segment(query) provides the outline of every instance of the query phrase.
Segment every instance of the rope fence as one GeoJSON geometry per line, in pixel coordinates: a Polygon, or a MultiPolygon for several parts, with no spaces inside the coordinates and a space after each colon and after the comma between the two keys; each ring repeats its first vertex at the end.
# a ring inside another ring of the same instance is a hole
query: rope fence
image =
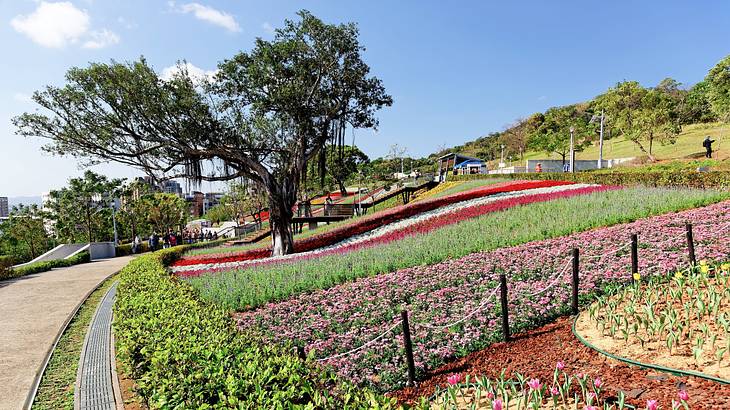
{"type": "MultiPolygon", "coordinates": [[[[565,274],[572,269],[572,273],[570,281],[571,291],[571,314],[578,314],[578,301],[580,277],[580,253],[578,248],[573,248],[570,255],[554,265],[558,267],[553,274],[546,279],[547,285],[543,288],[534,292],[526,292],[516,293],[513,298],[509,298],[507,292],[507,277],[503,272],[499,276],[499,285],[481,299],[478,305],[460,318],[452,322],[442,325],[420,322],[414,322],[412,326],[431,330],[440,331],[452,328],[468,320],[478,313],[486,309],[499,291],[501,310],[502,334],[504,341],[511,341],[509,325],[509,305],[526,298],[532,298],[543,294],[561,283],[565,283],[565,274]]],[[[366,349],[395,330],[398,326],[402,326],[405,357],[408,368],[408,377],[406,385],[411,387],[415,382],[415,369],[412,344],[410,335],[411,329],[407,310],[402,310],[400,318],[394,318],[395,322],[380,334],[356,348],[316,360],[320,362],[325,362],[335,359],[345,357],[366,349]]],[[[639,243],[637,234],[633,234],[628,242],[619,245],[611,250],[595,255],[582,256],[582,259],[592,261],[594,265],[610,255],[615,255],[626,248],[630,249],[630,275],[626,281],[632,283],[637,280],[641,281],[643,276],[671,269],[658,263],[644,268],[643,266],[639,275],[639,243]]],[[[684,232],[669,236],[664,243],[682,238],[686,239],[687,261],[690,268],[696,265],[695,248],[692,223],[686,223],[684,232]]],[[[717,243],[721,239],[719,234],[730,230],[730,221],[718,231],[714,233],[717,243]]],[[[666,252],[660,247],[654,247],[655,251],[666,252]]],[[[702,223],[703,227],[713,223],[702,223]]],[[[303,348],[299,355],[304,357],[303,348]]],[[[556,252],[555,257],[560,257],[556,252]]]]}

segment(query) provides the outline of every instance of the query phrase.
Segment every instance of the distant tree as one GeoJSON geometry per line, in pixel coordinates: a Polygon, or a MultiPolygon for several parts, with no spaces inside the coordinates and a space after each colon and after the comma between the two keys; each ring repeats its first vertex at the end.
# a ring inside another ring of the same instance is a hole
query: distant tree
{"type": "Polygon", "coordinates": [[[679,117],[682,124],[704,123],[717,121],[717,116],[713,111],[709,99],[708,92],[709,86],[706,81],[701,81],[693,86],[687,93],[684,103],[679,112],[679,117]]]}
{"type": "Polygon", "coordinates": [[[574,152],[581,152],[590,141],[590,137],[594,132],[594,126],[589,123],[590,115],[575,105],[559,107],[553,107],[547,110],[544,115],[534,116],[532,123],[534,127],[529,139],[529,146],[535,149],[560,156],[562,163],[566,164],[566,158],[570,151],[570,128],[574,129],[574,152]]]}
{"type": "Polygon", "coordinates": [[[287,21],[270,42],[259,38],[250,52],[242,52],[221,63],[212,83],[201,85],[183,69],[169,81],[163,81],[144,59],[130,64],[92,64],[87,68],[72,68],[66,75],[67,84],[62,88],[50,86],[34,95],[33,99],[50,113],[26,113],[14,119],[19,135],[47,137],[53,142],[46,148],[53,153],[75,155],[94,162],[111,160],[136,167],[160,178],[186,177],[198,181],[231,181],[245,176],[268,192],[273,255],[293,253],[292,219],[301,177],[308,162],[324,155],[322,148],[327,142],[344,145],[344,128],[377,128],[376,111],[393,103],[380,80],[370,75],[370,69],[363,59],[355,24],[330,25],[302,10],[297,21],[287,21]]]}
{"type": "Polygon", "coordinates": [[[527,149],[530,135],[534,133],[539,125],[541,117],[534,113],[532,116],[525,118],[519,118],[505,128],[500,135],[501,143],[505,145],[507,152],[518,154],[521,161],[524,157],[524,154],[527,149]]]}
{"type": "Polygon", "coordinates": [[[12,208],[8,219],[0,225],[0,237],[9,249],[9,253],[13,255],[16,260],[21,261],[31,260],[48,250],[50,241],[44,223],[44,213],[37,205],[33,204],[28,206],[21,204],[12,208]]]}
{"type": "Polygon", "coordinates": [[[705,79],[707,86],[707,95],[712,110],[719,120],[726,122],[730,122],[730,55],[729,55],[716,64],[709,72],[705,79]]]}
{"type": "Polygon", "coordinates": [[[628,140],[632,142],[654,162],[653,146],[656,141],[662,144],[673,144],[681,130],[676,109],[676,102],[668,93],[655,89],[646,89],[637,82],[633,81],[625,81],[618,84],[596,99],[596,106],[605,111],[611,122],[613,128],[619,132],[628,140]]]}
{"type": "Polygon", "coordinates": [[[72,242],[84,241],[89,242],[112,239],[112,206],[114,206],[114,200],[120,196],[122,179],[109,179],[105,176],[87,170],[82,178],[71,178],[67,187],[49,192],[51,200],[46,204],[50,211],[50,218],[53,223],[53,231],[59,239],[72,242]]]}
{"type": "Polygon", "coordinates": [[[326,162],[332,165],[326,167],[324,174],[319,168],[320,164],[310,163],[308,167],[305,190],[307,190],[309,195],[320,193],[323,189],[327,192],[331,191],[331,188],[336,186],[342,195],[346,195],[346,183],[359,172],[357,171],[369,162],[369,157],[358,148],[348,145],[342,146],[328,145],[323,148],[326,152],[326,162]]]}
{"type": "Polygon", "coordinates": [[[166,232],[170,229],[177,230],[181,228],[186,222],[188,218],[188,207],[186,201],[175,194],[167,193],[153,193],[141,197],[139,207],[149,225],[158,233],[166,232]]]}

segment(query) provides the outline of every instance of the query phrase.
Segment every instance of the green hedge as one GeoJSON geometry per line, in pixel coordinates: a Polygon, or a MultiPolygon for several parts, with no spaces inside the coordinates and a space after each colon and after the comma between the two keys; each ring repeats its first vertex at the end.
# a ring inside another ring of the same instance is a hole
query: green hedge
{"type": "Polygon", "coordinates": [[[3,269],[0,265],[0,280],[6,279],[15,278],[35,273],[43,272],[53,269],[51,268],[66,267],[90,261],[90,255],[88,251],[83,251],[67,259],[63,259],[39,262],[16,268],[7,268],[3,269]]]}
{"type": "MultiPolygon", "coordinates": [[[[115,256],[117,257],[131,255],[132,253],[132,248],[133,244],[130,243],[120,245],[115,248],[115,256]]],[[[148,243],[144,240],[141,244],[141,253],[149,252],[150,249],[148,243]]]]}
{"type": "Polygon", "coordinates": [[[333,373],[319,367],[310,359],[303,361],[289,353],[292,346],[273,346],[262,342],[256,336],[238,331],[228,312],[201,300],[187,283],[176,280],[169,275],[164,265],[178,258],[184,250],[199,246],[183,245],[139,257],[122,270],[114,311],[115,316],[114,327],[118,356],[129,374],[136,380],[139,393],[151,408],[313,408],[332,409],[357,408],[391,408],[395,406],[394,401],[338,381],[333,373]]]}
{"type": "Polygon", "coordinates": [[[584,183],[590,183],[606,185],[619,185],[628,186],[637,185],[653,187],[676,187],[730,190],[730,171],[709,171],[705,172],[672,170],[655,170],[653,171],[592,171],[572,173],[529,173],[482,175],[465,175],[449,176],[448,181],[464,181],[478,179],[505,178],[520,179],[563,180],[584,183]]]}

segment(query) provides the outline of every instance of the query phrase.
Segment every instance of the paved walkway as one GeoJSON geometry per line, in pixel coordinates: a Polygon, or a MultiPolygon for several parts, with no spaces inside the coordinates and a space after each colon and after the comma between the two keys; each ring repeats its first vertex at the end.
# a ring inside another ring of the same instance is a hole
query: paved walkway
{"type": "Polygon", "coordinates": [[[46,355],[67,318],[86,295],[108,276],[124,267],[133,257],[122,257],[57,269],[12,280],[0,282],[0,409],[16,410],[21,409],[28,394],[32,387],[36,373],[43,364],[46,355]]]}

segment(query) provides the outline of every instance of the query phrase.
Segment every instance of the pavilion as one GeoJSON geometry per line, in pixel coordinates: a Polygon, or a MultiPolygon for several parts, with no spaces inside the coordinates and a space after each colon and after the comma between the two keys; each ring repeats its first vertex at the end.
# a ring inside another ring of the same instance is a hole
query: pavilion
{"type": "Polygon", "coordinates": [[[438,158],[438,163],[439,181],[442,182],[446,180],[448,175],[483,174],[488,174],[486,162],[478,158],[468,156],[456,153],[449,153],[438,158]]]}

